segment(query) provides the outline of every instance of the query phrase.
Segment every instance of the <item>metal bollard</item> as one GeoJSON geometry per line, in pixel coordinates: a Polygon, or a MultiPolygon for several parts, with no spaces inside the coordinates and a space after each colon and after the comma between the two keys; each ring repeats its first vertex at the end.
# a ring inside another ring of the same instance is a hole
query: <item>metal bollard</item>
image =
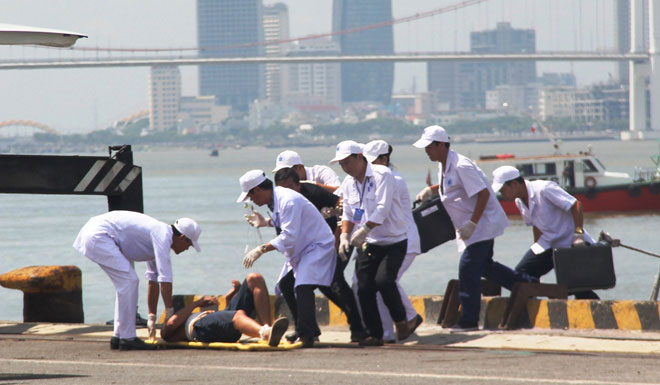
{"type": "Polygon", "coordinates": [[[77,266],[28,266],[0,275],[0,285],[7,288],[22,290],[24,294],[23,322],[45,322],[84,323],[84,317],[82,299],[82,272],[77,266]]]}

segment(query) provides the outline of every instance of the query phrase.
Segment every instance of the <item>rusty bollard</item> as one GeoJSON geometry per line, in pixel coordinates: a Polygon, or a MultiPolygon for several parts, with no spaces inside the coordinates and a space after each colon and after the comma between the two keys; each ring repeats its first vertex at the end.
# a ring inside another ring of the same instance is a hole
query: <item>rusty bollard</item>
{"type": "Polygon", "coordinates": [[[22,290],[24,294],[23,322],[46,322],[83,323],[84,319],[82,299],[82,272],[77,266],[28,266],[0,275],[0,285],[7,288],[22,290]]]}

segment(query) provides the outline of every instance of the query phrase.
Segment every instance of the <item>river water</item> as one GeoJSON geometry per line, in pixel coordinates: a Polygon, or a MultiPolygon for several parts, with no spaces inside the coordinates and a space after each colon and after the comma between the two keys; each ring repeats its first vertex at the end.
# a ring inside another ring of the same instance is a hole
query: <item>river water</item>
{"type": "MultiPolygon", "coordinates": [[[[208,150],[174,149],[134,149],[134,163],[143,167],[144,199],[145,213],[169,223],[184,215],[195,219],[202,225],[201,254],[192,250],[173,256],[174,294],[224,294],[230,287],[232,279],[242,279],[246,273],[241,262],[246,245],[252,247],[275,236],[272,228],[261,229],[259,234],[242,220],[246,209],[235,201],[240,191],[238,179],[245,171],[255,168],[264,169],[269,176],[276,156],[283,148],[249,148],[221,150],[218,157],[211,157],[208,150]]],[[[86,322],[101,322],[113,318],[114,290],[109,279],[98,266],[70,247],[81,226],[92,216],[107,211],[106,198],[97,196],[73,196],[2,194],[0,198],[0,273],[30,265],[76,265],[83,271],[83,297],[86,322]]],[[[660,212],[629,215],[587,215],[584,226],[595,237],[604,229],[626,244],[660,254],[660,212]]],[[[401,281],[409,294],[442,294],[448,280],[457,277],[458,254],[454,242],[450,242],[418,257],[401,281]]],[[[648,299],[660,264],[658,259],[618,247],[613,253],[618,283],[614,289],[598,291],[602,299],[648,299]]],[[[653,166],[648,157],[658,152],[658,141],[626,142],[609,140],[591,142],[594,152],[610,171],[633,172],[636,166],[653,166]]],[[[431,169],[434,176],[438,166],[429,161],[424,152],[407,145],[396,145],[392,157],[393,164],[406,180],[413,196],[423,187],[427,171],[431,169]]],[[[505,232],[495,243],[495,259],[513,268],[532,242],[532,230],[514,217],[505,232]]],[[[500,153],[512,153],[520,156],[549,154],[552,148],[548,143],[533,142],[529,143],[455,143],[452,148],[471,158],[500,153]]],[[[1,287],[0,320],[22,321],[22,292],[1,287]]],[[[271,291],[284,259],[278,252],[270,252],[256,262],[253,270],[263,274],[271,291]]],[[[334,155],[334,147],[295,148],[306,164],[326,164],[334,155]]],[[[139,302],[139,312],[146,317],[146,284],[143,278],[144,264],[138,263],[135,268],[141,278],[139,302]]],[[[585,151],[589,143],[584,140],[563,143],[562,152],[585,151]]],[[[543,282],[554,282],[554,272],[543,277],[543,282]]],[[[343,179],[343,171],[335,164],[334,168],[343,179]]],[[[350,278],[353,269],[349,266],[345,275],[350,278]]]]}

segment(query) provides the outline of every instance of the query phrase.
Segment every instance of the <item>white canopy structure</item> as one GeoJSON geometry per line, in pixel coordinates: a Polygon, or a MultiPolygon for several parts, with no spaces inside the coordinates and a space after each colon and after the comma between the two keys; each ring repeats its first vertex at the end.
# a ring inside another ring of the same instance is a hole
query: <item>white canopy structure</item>
{"type": "Polygon", "coordinates": [[[86,38],[87,36],[79,33],[52,29],[6,24],[0,24],[0,45],[40,45],[54,47],[71,47],[80,38],[86,38]]]}

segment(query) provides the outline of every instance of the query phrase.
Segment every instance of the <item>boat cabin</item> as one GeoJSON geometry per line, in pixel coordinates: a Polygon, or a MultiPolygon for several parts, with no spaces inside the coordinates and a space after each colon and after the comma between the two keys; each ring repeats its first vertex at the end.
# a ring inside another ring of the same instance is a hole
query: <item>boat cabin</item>
{"type": "Polygon", "coordinates": [[[524,178],[530,180],[551,180],[556,182],[565,189],[584,188],[624,183],[630,181],[631,177],[627,173],[609,172],[599,160],[590,153],[575,154],[517,157],[511,154],[503,154],[491,156],[481,156],[477,162],[478,166],[482,169],[488,178],[492,179],[492,172],[500,166],[509,165],[516,167],[524,178]]]}

